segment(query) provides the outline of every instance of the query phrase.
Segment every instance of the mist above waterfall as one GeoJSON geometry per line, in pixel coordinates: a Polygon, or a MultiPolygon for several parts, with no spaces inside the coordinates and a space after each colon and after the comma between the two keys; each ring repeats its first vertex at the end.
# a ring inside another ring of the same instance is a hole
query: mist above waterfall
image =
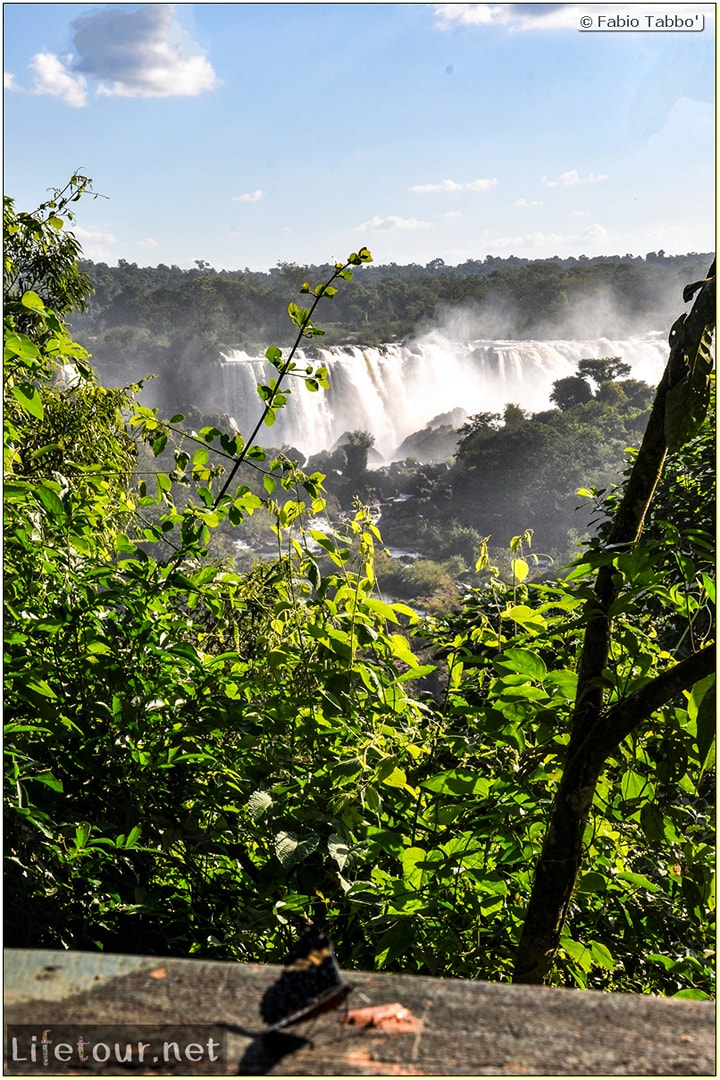
{"type": "MultiPolygon", "coordinates": [[[[685,284],[704,277],[711,255],[667,256],[662,252],[645,256],[527,260],[487,256],[452,268],[437,260],[425,266],[368,266],[318,314],[327,336],[312,341],[295,359],[327,364],[332,389],[310,394],[297,379],[287,378],[285,388],[294,390],[273,428],[265,428],[260,438],[274,446],[292,446],[307,456],[331,448],[346,431],[367,430],[384,458],[452,453],[452,430],[463,423],[452,412],[502,412],[508,403],[532,412],[548,408],[553,381],[575,373],[579,359],[619,356],[631,365],[632,376],[656,385],[667,356],[666,333],[677,317],[685,284]],[[441,427],[437,439],[411,438],[429,426],[441,427]]],[[[160,267],[147,271],[125,262],[114,269],[101,264],[88,269],[97,287],[90,306],[75,319],[104,380],[116,386],[158,375],[142,392],[142,401],[169,415],[185,413],[195,425],[229,414],[245,436],[254,428],[261,406],[255,387],[275,374],[263,357],[267,345],[290,341],[286,305],[304,281],[322,280],[331,268],[282,265],[267,273],[160,267]]]]}
{"type": "MultiPolygon", "coordinates": [[[[345,431],[362,430],[372,433],[377,451],[388,461],[396,457],[402,440],[458,407],[470,415],[480,412],[502,412],[508,402],[534,413],[549,407],[553,381],[574,374],[581,358],[620,356],[632,367],[632,377],[654,384],[662,373],[667,354],[666,337],[661,333],[644,333],[623,339],[604,337],[524,341],[473,336],[477,330],[470,313],[455,312],[444,324],[407,342],[372,347],[353,345],[311,349],[296,355],[298,363],[324,364],[329,371],[330,390],[310,394],[298,380],[288,380],[293,393],[270,430],[273,445],[292,445],[308,456],[331,448],[345,431]]],[[[246,434],[258,414],[259,403],[254,386],[266,378],[268,364],[262,357],[235,350],[224,357],[220,380],[209,392],[207,405],[232,415],[241,433],[246,434]]]]}

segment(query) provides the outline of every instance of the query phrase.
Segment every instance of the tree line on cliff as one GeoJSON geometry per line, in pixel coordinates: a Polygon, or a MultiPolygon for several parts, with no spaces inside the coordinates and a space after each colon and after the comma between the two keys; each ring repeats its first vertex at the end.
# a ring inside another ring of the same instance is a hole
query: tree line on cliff
{"type": "MultiPolygon", "coordinates": [[[[426,265],[364,267],[351,291],[338,294],[325,326],[324,344],[333,345],[354,341],[370,345],[403,339],[443,320],[454,308],[471,309],[484,337],[574,336],[566,329],[582,327],[587,336],[617,335],[620,330],[662,328],[683,285],[704,273],[710,260],[706,254],[672,256],[650,252],[644,257],[621,257],[535,260],[487,257],[451,267],[436,259],[426,265]]],[[[201,363],[212,349],[266,345],[284,333],[288,297],[306,280],[319,280],[328,274],[329,266],[301,266],[285,263],[266,272],[215,270],[202,263],[190,270],[164,266],[142,267],[120,260],[117,266],[82,261],[81,268],[92,277],[94,292],[84,313],[72,316],[76,332],[92,339],[96,363],[126,363],[139,353],[158,361],[181,357],[190,350],[201,363]]]]}

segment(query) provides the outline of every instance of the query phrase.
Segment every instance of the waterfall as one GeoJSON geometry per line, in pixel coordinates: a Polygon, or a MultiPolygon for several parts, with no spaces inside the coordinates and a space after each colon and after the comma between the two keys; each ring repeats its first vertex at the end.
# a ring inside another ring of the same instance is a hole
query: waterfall
{"type": "MultiPolygon", "coordinates": [[[[455,340],[438,329],[412,342],[366,347],[351,345],[313,349],[296,354],[297,365],[325,365],[329,371],[330,390],[310,393],[298,378],[288,378],[284,385],[293,391],[285,408],[278,412],[276,424],[262,432],[259,439],[272,446],[290,445],[309,455],[331,447],[345,431],[361,429],[375,437],[375,447],[386,460],[392,460],[405,437],[429,425],[438,415],[461,407],[468,415],[480,412],[500,412],[511,402],[532,413],[549,407],[553,381],[574,374],[581,359],[619,356],[631,366],[632,377],[655,385],[660,379],[669,352],[664,333],[651,333],[620,339],[529,341],[507,340],[455,340]]],[[[209,388],[207,404],[232,416],[240,432],[247,436],[259,415],[260,403],[255,388],[258,381],[266,381],[275,372],[264,358],[235,350],[222,357],[219,381],[209,388]]]]}

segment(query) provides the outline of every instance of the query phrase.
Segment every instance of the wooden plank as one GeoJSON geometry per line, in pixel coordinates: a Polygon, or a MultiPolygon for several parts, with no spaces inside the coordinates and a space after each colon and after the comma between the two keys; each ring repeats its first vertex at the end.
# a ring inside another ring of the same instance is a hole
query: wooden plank
{"type": "MultiPolygon", "coordinates": [[[[621,994],[353,972],[346,975],[354,988],[348,1002],[350,1010],[397,1002],[418,1022],[397,1028],[361,1028],[344,1022],[343,1012],[328,1013],[285,1032],[259,1038],[224,1033],[216,1024],[221,1021],[259,1028],[258,1003],[265,988],[279,976],[279,967],[155,957],[121,957],[99,953],[5,950],[5,1025],[29,1024],[38,1031],[36,1047],[44,1029],[52,1040],[73,1032],[91,1031],[96,1043],[118,1037],[111,1025],[121,1025],[124,1043],[156,1026],[155,1038],[169,1034],[181,1041],[184,1031],[217,1042],[218,1062],[169,1062],[150,1071],[157,1075],[189,1075],[214,1072],[230,1075],[552,1075],[715,1076],[715,1003],[621,994]]],[[[127,1075],[127,1068],[109,1063],[81,1069],[104,1075],[127,1075]]],[[[80,1071],[54,1061],[52,1071],[37,1064],[33,1070],[47,1076],[80,1071]]],[[[32,1063],[6,1060],[6,1076],[30,1070],[32,1063]]]]}

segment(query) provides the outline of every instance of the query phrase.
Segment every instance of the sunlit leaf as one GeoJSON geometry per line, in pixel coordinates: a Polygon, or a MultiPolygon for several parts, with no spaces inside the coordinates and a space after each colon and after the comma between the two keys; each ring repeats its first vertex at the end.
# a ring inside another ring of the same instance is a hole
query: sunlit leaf
{"type": "Polygon", "coordinates": [[[44,411],[42,401],[39,392],[36,387],[26,383],[21,383],[16,385],[12,388],[14,396],[24,410],[33,416],[42,421],[44,417],[44,411]]]}

